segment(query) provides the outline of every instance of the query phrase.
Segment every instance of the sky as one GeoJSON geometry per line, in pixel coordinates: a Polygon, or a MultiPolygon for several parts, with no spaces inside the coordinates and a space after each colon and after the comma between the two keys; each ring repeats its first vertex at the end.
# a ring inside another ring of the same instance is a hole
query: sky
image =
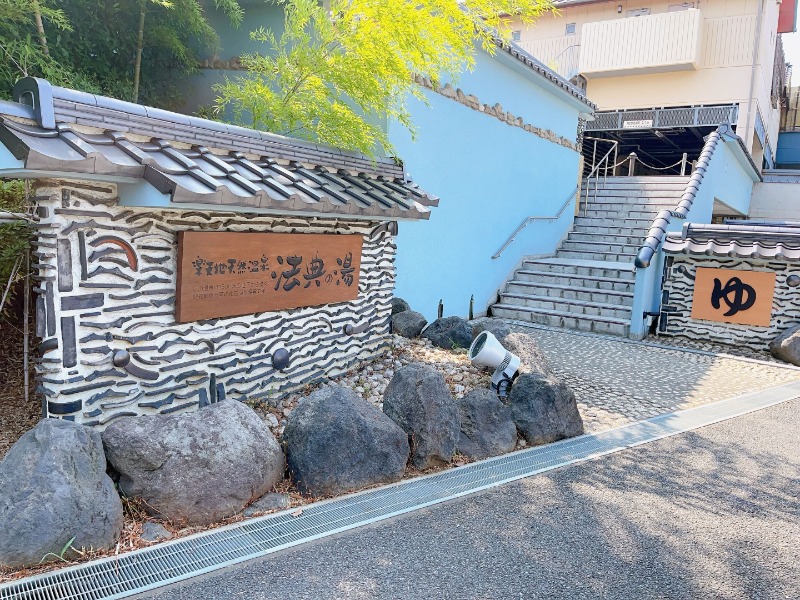
{"type": "Polygon", "coordinates": [[[787,62],[793,65],[793,70],[792,85],[796,87],[796,86],[800,85],[800,33],[794,33],[782,34],[782,39],[787,62]]]}

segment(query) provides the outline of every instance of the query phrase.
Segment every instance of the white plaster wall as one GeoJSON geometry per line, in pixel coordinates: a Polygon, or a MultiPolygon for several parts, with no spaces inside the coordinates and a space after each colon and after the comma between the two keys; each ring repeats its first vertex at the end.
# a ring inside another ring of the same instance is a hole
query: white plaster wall
{"type": "Polygon", "coordinates": [[[775,220],[782,221],[787,220],[800,221],[800,186],[796,183],[762,182],[756,182],[754,186],[748,217],[752,219],[775,220]]]}

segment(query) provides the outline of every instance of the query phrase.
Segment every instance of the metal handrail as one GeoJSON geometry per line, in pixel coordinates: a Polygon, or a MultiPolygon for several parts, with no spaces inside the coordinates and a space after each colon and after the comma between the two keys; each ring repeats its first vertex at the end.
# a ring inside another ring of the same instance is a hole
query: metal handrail
{"type": "Polygon", "coordinates": [[[500,248],[491,258],[496,260],[514,240],[519,233],[531,222],[537,220],[556,220],[560,218],[566,208],[574,198],[580,187],[576,185],[576,186],[570,193],[555,216],[530,216],[523,220],[523,221],[500,248]]]}
{"type": "Polygon", "coordinates": [[[588,209],[590,187],[594,176],[594,198],[596,201],[597,191],[599,186],[600,168],[605,164],[603,173],[604,181],[607,179],[609,167],[609,158],[613,151],[614,155],[610,168],[615,168],[618,148],[618,142],[614,141],[611,148],[605,154],[593,167],[586,179],[586,189],[584,206],[582,215],[586,216],[588,209]]]}

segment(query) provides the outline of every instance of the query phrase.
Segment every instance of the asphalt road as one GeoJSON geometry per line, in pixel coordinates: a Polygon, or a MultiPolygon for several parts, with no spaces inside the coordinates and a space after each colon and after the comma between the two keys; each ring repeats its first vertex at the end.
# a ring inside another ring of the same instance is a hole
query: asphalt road
{"type": "Polygon", "coordinates": [[[210,574],[142,596],[162,600],[218,599],[431,598],[463,599],[484,598],[630,598],[800,599],[800,401],[794,401],[576,466],[572,466],[345,533],[210,574]]]}

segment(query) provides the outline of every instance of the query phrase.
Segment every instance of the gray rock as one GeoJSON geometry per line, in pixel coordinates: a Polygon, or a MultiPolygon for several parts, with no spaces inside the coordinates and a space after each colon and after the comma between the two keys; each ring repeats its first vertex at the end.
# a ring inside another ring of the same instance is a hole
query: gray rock
{"type": "Polygon", "coordinates": [[[549,376],[553,376],[554,372],[539,347],[533,334],[512,331],[508,324],[499,319],[485,318],[475,323],[472,329],[473,340],[483,331],[490,331],[506,349],[520,358],[521,362],[519,373],[539,373],[549,376]]]}
{"type": "Polygon", "coordinates": [[[769,344],[769,348],[770,352],[774,357],[794,365],[800,366],[800,325],[796,325],[788,328],[769,344]]]}
{"type": "Polygon", "coordinates": [[[466,394],[458,403],[461,422],[460,435],[458,443],[458,452],[466,457],[480,459],[503,454],[510,452],[514,449],[517,441],[517,429],[512,419],[510,409],[499,400],[495,392],[487,388],[473,390],[466,394]]]}
{"type": "Polygon", "coordinates": [[[461,348],[465,348],[469,347],[472,341],[472,327],[467,320],[455,316],[438,319],[431,323],[422,333],[422,337],[429,339],[436,346],[447,349],[461,348]]]}
{"type": "Polygon", "coordinates": [[[300,400],[289,419],[283,437],[286,443],[289,470],[301,493],[314,496],[333,495],[371,485],[397,481],[403,476],[409,452],[407,436],[395,423],[371,404],[358,396],[350,389],[340,386],[328,385],[300,400]]]}
{"type": "Polygon", "coordinates": [[[162,525],[158,523],[148,521],[143,524],[143,530],[141,535],[141,539],[147,542],[153,543],[171,539],[174,535],[162,525]]]}
{"type": "Polygon", "coordinates": [[[109,462],[120,475],[119,487],[128,497],[142,497],[152,515],[174,522],[192,525],[206,525],[240,512],[249,502],[271,490],[284,474],[284,458],[280,447],[267,426],[253,410],[238,401],[226,400],[191,413],[124,418],[114,422],[101,434],[109,462]]]}
{"type": "Polygon", "coordinates": [[[460,420],[458,408],[443,377],[434,369],[422,363],[412,363],[398,370],[384,392],[383,411],[407,433],[411,441],[412,462],[416,468],[423,469],[448,464],[455,452],[460,430],[460,420]]]}
{"type": "Polygon", "coordinates": [[[392,332],[407,338],[414,338],[418,336],[428,322],[423,315],[417,312],[411,310],[407,310],[392,315],[391,320],[392,328],[392,332]]]}
{"type": "Polygon", "coordinates": [[[242,513],[246,518],[257,514],[275,510],[282,510],[290,507],[290,499],[287,494],[277,493],[268,493],[246,508],[242,513]]]}
{"type": "MultiPolygon", "coordinates": [[[[106,462],[99,432],[65,420],[45,419],[23,435],[10,449],[0,464],[0,566],[21,567],[55,560],[72,538],[71,549],[112,549],[123,527],[123,507],[113,483],[106,473],[106,462]]],[[[68,549],[63,558],[75,558],[76,554],[68,549]]]]}
{"type": "Polygon", "coordinates": [[[411,310],[410,305],[406,301],[401,298],[397,297],[392,297],[392,308],[391,313],[392,315],[406,311],[411,310]]]}
{"type": "Polygon", "coordinates": [[[520,434],[531,445],[544,444],[583,434],[583,422],[577,407],[575,396],[566,384],[554,378],[535,374],[521,374],[516,378],[509,397],[509,405],[512,417],[520,434]]]}

